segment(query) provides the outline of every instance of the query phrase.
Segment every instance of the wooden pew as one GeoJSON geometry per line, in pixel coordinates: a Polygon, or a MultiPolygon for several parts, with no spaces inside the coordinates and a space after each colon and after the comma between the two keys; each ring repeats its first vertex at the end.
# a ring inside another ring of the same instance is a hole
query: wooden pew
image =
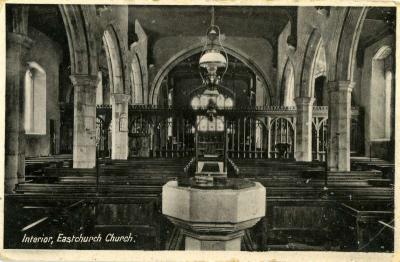
{"type": "Polygon", "coordinates": [[[50,199],[48,194],[45,193],[41,194],[14,194],[6,198],[6,203],[14,208],[15,213],[10,212],[6,213],[6,220],[9,224],[5,233],[14,241],[8,241],[5,245],[9,248],[18,248],[87,249],[160,249],[161,245],[160,219],[159,194],[137,194],[113,196],[97,196],[62,194],[54,194],[50,199]],[[86,236],[93,236],[101,233],[103,238],[109,233],[121,233],[125,235],[130,232],[135,239],[133,243],[123,244],[125,243],[92,243],[88,244],[82,243],[74,243],[70,244],[56,243],[50,246],[45,244],[32,246],[20,244],[24,233],[41,236],[43,234],[56,236],[60,233],[71,236],[72,235],[79,236],[81,233],[86,236]],[[52,211],[50,215],[42,213],[36,217],[31,217],[29,213],[20,210],[17,206],[24,207],[29,204],[31,210],[43,210],[44,207],[52,211]],[[69,212],[64,208],[59,207],[63,205],[67,206],[71,201],[76,202],[82,202],[86,205],[80,209],[75,208],[73,212],[69,212]],[[22,225],[14,223],[22,220],[20,218],[21,214],[31,219],[22,225]],[[96,209],[96,214],[91,211],[96,209]],[[113,210],[121,210],[116,213],[113,210]],[[10,229],[19,229],[13,231],[10,229]],[[23,231],[19,231],[22,227],[23,231]]]}
{"type": "Polygon", "coordinates": [[[382,252],[393,251],[393,245],[394,239],[393,232],[390,228],[388,229],[381,222],[385,221],[384,224],[392,223],[394,218],[393,203],[389,201],[377,202],[376,201],[367,203],[347,202],[339,204],[339,211],[341,212],[344,226],[344,233],[345,235],[342,240],[349,250],[355,250],[365,252],[382,252]]]}

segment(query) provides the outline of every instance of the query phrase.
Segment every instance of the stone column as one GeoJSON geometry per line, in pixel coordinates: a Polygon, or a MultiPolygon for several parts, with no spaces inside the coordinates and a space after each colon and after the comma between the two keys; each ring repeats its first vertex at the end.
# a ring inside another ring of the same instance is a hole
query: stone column
{"type": "Polygon", "coordinates": [[[74,87],[74,111],[73,146],[73,168],[94,168],[96,160],[96,98],[97,76],[83,75],[74,74],[70,76],[71,81],[74,87]]]}
{"type": "Polygon", "coordinates": [[[128,102],[131,95],[124,94],[120,94],[114,93],[112,96],[112,155],[112,159],[119,159],[126,160],[128,157],[128,142],[129,144],[128,137],[128,102]]]}
{"type": "Polygon", "coordinates": [[[297,109],[296,130],[296,142],[295,159],[298,161],[312,161],[312,110],[313,106],[314,98],[308,97],[296,97],[295,101],[297,109]]]}
{"type": "Polygon", "coordinates": [[[25,64],[25,57],[33,43],[31,39],[25,35],[16,33],[7,33],[6,42],[6,90],[5,135],[5,193],[12,193],[15,186],[18,182],[24,181],[25,167],[25,148],[24,109],[24,105],[23,101],[24,93],[24,76],[26,67],[25,64]]]}
{"type": "Polygon", "coordinates": [[[352,81],[341,81],[335,82],[329,82],[329,99],[328,130],[328,137],[329,141],[328,148],[328,169],[331,171],[350,171],[350,135],[351,113],[351,94],[354,84],[352,81]]]}

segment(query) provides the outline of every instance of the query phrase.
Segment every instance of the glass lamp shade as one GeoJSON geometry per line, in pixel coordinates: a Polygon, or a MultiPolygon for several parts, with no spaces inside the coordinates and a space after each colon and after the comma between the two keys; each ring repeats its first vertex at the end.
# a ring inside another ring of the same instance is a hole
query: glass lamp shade
{"type": "Polygon", "coordinates": [[[210,75],[215,75],[218,68],[226,67],[227,63],[227,61],[224,55],[222,55],[219,51],[212,49],[202,55],[199,61],[199,66],[206,69],[210,75]]]}

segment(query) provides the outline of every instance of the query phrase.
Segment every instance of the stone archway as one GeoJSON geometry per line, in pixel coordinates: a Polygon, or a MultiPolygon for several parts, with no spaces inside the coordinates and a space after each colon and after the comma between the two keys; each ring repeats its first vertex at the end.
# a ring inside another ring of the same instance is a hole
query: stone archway
{"type": "Polygon", "coordinates": [[[351,113],[351,94],[354,84],[354,74],[356,62],[356,53],[360,36],[367,11],[367,7],[352,7],[344,9],[343,25],[336,34],[333,39],[338,39],[336,43],[330,44],[333,48],[337,46],[337,49],[330,49],[337,58],[333,68],[329,67],[329,92],[328,135],[329,139],[328,156],[328,169],[332,171],[350,171],[350,133],[351,121],[350,117],[351,113]]]}
{"type": "Polygon", "coordinates": [[[94,168],[96,159],[96,98],[96,90],[98,78],[97,75],[98,71],[97,48],[94,31],[96,31],[95,22],[96,11],[94,6],[60,5],[59,7],[64,23],[67,35],[70,54],[71,70],[71,81],[74,87],[74,114],[73,137],[73,168],[94,168]]]}
{"type": "Polygon", "coordinates": [[[113,26],[109,25],[104,32],[103,37],[103,43],[106,51],[107,63],[109,71],[109,75],[111,87],[111,93],[126,94],[127,92],[127,87],[125,83],[124,62],[122,57],[121,50],[118,37],[113,26]]]}
{"type": "Polygon", "coordinates": [[[299,97],[312,97],[313,93],[313,85],[314,77],[313,79],[314,70],[318,54],[318,51],[322,48],[323,43],[321,35],[317,29],[314,29],[311,34],[309,38],[306,51],[304,55],[303,65],[301,74],[300,83],[300,88],[299,97]]]}
{"type": "Polygon", "coordinates": [[[121,45],[116,32],[113,26],[109,25],[104,32],[102,40],[105,48],[106,53],[110,84],[112,93],[111,97],[112,111],[112,142],[111,159],[127,159],[128,155],[128,129],[123,127],[127,126],[128,104],[130,97],[125,80],[124,65],[125,64],[122,55],[121,45]]]}
{"type": "MultiPolygon", "coordinates": [[[[159,90],[163,80],[174,67],[181,62],[191,56],[197,53],[201,52],[204,46],[200,44],[196,44],[178,53],[169,59],[161,68],[158,72],[153,81],[149,94],[149,104],[157,104],[157,99],[159,90]]],[[[269,97],[269,101],[272,101],[271,97],[275,97],[274,91],[272,87],[272,83],[268,76],[264,74],[260,68],[252,61],[248,57],[248,56],[239,51],[234,48],[229,46],[224,46],[225,50],[228,54],[233,56],[242,62],[252,70],[262,81],[265,87],[269,97]]]]}
{"type": "Polygon", "coordinates": [[[132,56],[131,67],[130,71],[131,73],[131,98],[132,104],[143,104],[145,100],[144,94],[145,90],[143,90],[143,82],[141,69],[140,62],[138,55],[134,52],[132,56]]]}
{"type": "Polygon", "coordinates": [[[71,75],[78,74],[80,75],[97,76],[97,51],[95,37],[93,33],[94,29],[94,25],[90,22],[95,18],[96,12],[94,6],[63,5],[59,6],[64,23],[67,35],[70,54],[71,68],[71,75]]]}
{"type": "Polygon", "coordinates": [[[315,28],[311,33],[307,43],[306,49],[304,55],[300,77],[299,89],[295,100],[297,109],[296,134],[296,145],[295,158],[299,161],[312,161],[312,111],[314,100],[313,96],[314,94],[313,90],[314,86],[314,70],[319,50],[322,44],[322,38],[320,32],[315,28]]]}
{"type": "Polygon", "coordinates": [[[337,52],[336,73],[336,81],[354,81],[354,72],[356,61],[356,53],[361,32],[362,28],[368,9],[367,7],[352,7],[347,10],[342,30],[340,34],[339,43],[337,52]]]}

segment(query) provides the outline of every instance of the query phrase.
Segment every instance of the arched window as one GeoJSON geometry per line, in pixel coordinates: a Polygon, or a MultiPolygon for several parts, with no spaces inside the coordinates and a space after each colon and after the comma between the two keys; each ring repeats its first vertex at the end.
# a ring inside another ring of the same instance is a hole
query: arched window
{"type": "Polygon", "coordinates": [[[103,103],[103,87],[102,76],[102,72],[100,71],[98,71],[97,79],[98,77],[98,79],[96,91],[96,105],[102,105],[103,103]]]}
{"type": "Polygon", "coordinates": [[[192,108],[194,109],[198,109],[200,106],[200,98],[197,96],[196,96],[192,99],[191,104],[192,108]]]}
{"type": "Polygon", "coordinates": [[[217,116],[212,119],[210,119],[204,116],[198,116],[197,118],[198,130],[202,132],[207,132],[224,131],[225,126],[224,121],[224,117],[222,116],[217,116]]]}
{"type": "Polygon", "coordinates": [[[282,87],[284,92],[283,101],[283,106],[292,107],[290,106],[295,106],[295,102],[294,100],[295,96],[294,83],[294,71],[292,63],[289,60],[286,65],[285,70],[283,77],[282,87]]]}
{"type": "Polygon", "coordinates": [[[233,106],[233,101],[229,96],[225,101],[225,107],[228,108],[232,108],[233,106]]]}
{"type": "Polygon", "coordinates": [[[168,93],[168,106],[172,106],[173,104],[173,92],[172,94],[173,90],[171,88],[168,93]]]}
{"type": "Polygon", "coordinates": [[[371,91],[371,96],[374,100],[374,103],[371,103],[371,110],[370,108],[371,116],[370,120],[371,122],[371,140],[387,139],[391,139],[391,120],[393,112],[392,99],[392,92],[394,84],[393,78],[392,51],[390,47],[386,46],[378,50],[372,60],[371,91]]]}
{"type": "Polygon", "coordinates": [[[222,116],[217,116],[216,119],[216,130],[219,131],[224,131],[224,117],[222,116]]]}
{"type": "Polygon", "coordinates": [[[46,134],[46,73],[42,67],[35,62],[28,62],[28,68],[25,74],[25,84],[24,86],[25,90],[24,95],[25,101],[24,105],[25,121],[25,128],[26,134],[35,134],[42,135],[46,134]]]}
{"type": "Polygon", "coordinates": [[[313,69],[313,73],[312,71],[314,81],[313,82],[313,87],[312,92],[315,99],[314,101],[314,105],[319,106],[328,106],[328,94],[326,86],[326,59],[325,48],[321,40],[318,47],[317,54],[315,59],[313,69]]]}
{"type": "Polygon", "coordinates": [[[171,117],[170,116],[167,120],[167,133],[168,137],[172,137],[173,135],[173,118],[171,117]]]}
{"type": "Polygon", "coordinates": [[[393,77],[392,73],[392,69],[391,68],[388,70],[386,70],[385,75],[385,109],[386,113],[385,120],[385,138],[390,138],[391,134],[391,123],[392,107],[391,103],[392,97],[393,77]]]}
{"type": "Polygon", "coordinates": [[[225,98],[221,93],[219,96],[218,94],[216,105],[217,103],[217,107],[221,108],[225,107],[225,98]]]}
{"type": "Polygon", "coordinates": [[[326,77],[322,75],[323,76],[320,76],[315,79],[314,88],[314,99],[315,97],[314,105],[319,106],[326,106],[328,102],[326,101],[328,100],[327,93],[325,85],[326,79],[326,77]]]}
{"type": "Polygon", "coordinates": [[[205,96],[200,96],[200,105],[202,108],[206,108],[208,104],[209,100],[209,97],[205,96]]]}
{"type": "Polygon", "coordinates": [[[202,94],[193,97],[191,101],[191,106],[193,109],[206,108],[209,104],[210,100],[213,100],[216,104],[218,108],[228,108],[228,109],[233,107],[233,100],[231,97],[227,97],[215,91],[210,96],[210,93],[206,91],[202,94]],[[219,95],[215,95],[215,93],[216,92],[219,95]]]}

